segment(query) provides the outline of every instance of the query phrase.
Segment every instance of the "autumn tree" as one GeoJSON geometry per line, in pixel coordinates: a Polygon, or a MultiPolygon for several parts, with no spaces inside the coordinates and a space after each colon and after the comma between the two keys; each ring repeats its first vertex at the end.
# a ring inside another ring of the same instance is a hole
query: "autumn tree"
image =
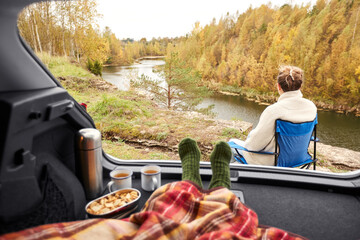
{"type": "Polygon", "coordinates": [[[274,83],[279,65],[286,64],[296,65],[304,69],[306,81],[302,90],[305,95],[313,100],[330,101],[351,106],[360,105],[359,85],[360,47],[360,2],[351,0],[318,0],[315,5],[306,4],[301,6],[286,4],[281,6],[263,5],[257,8],[250,8],[242,14],[237,14],[233,16],[225,15],[217,21],[215,19],[208,24],[201,27],[197,22],[190,35],[180,40],[171,51],[179,53],[179,58],[186,62],[188,66],[200,72],[204,83],[208,86],[215,87],[230,85],[243,89],[250,89],[262,92],[275,92],[274,83]]]}
{"type": "Polygon", "coordinates": [[[33,4],[24,9],[20,15],[18,21],[18,27],[21,35],[35,52],[46,52],[52,55],[58,55],[71,57],[75,59],[80,63],[85,63],[88,58],[101,63],[106,60],[109,50],[109,45],[106,39],[102,37],[97,24],[97,20],[100,15],[96,12],[96,1],[92,0],[84,0],[82,1],[62,1],[56,2],[46,1],[33,4]]]}
{"type": "MultiPolygon", "coordinates": [[[[179,59],[177,53],[170,53],[165,59],[166,64],[155,72],[160,75],[158,79],[143,76],[135,81],[133,81],[133,86],[144,89],[150,93],[159,104],[168,108],[168,109],[183,110],[196,110],[196,106],[202,101],[204,97],[209,96],[210,93],[207,88],[201,85],[201,77],[198,72],[193,72],[191,68],[185,66],[185,63],[179,59]]],[[[205,108],[200,110],[201,111],[206,112],[205,108]]],[[[211,107],[206,110],[211,110],[211,107]]]]}

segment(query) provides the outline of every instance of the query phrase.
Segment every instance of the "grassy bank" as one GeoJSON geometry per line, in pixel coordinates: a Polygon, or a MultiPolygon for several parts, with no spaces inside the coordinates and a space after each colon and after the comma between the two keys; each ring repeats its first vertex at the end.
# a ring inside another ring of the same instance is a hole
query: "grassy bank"
{"type": "Polygon", "coordinates": [[[80,103],[86,103],[88,106],[88,111],[94,120],[97,127],[102,133],[104,139],[103,143],[105,151],[116,157],[123,159],[179,159],[177,153],[177,146],[180,140],[185,137],[190,137],[197,140],[203,155],[203,160],[207,160],[215,142],[222,140],[226,140],[231,137],[246,138],[247,133],[240,130],[240,128],[247,130],[250,126],[249,124],[244,127],[244,123],[237,121],[230,121],[221,123],[197,113],[170,111],[166,109],[159,108],[156,104],[145,96],[139,94],[133,91],[119,91],[112,85],[99,78],[96,77],[80,67],[73,64],[67,59],[63,57],[51,57],[47,55],[40,55],[40,57],[49,69],[75,99],[80,103]]]}
{"type": "Polygon", "coordinates": [[[95,76],[74,61],[70,61],[70,59],[65,57],[53,56],[49,55],[49,54],[44,52],[42,53],[37,52],[36,54],[41,60],[49,69],[54,76],[57,77],[65,77],[72,76],[70,77],[91,78],[95,76]]]}
{"type": "Polygon", "coordinates": [[[158,108],[152,101],[141,95],[133,91],[118,91],[112,86],[100,79],[70,77],[60,78],[63,85],[77,101],[86,103],[88,106],[88,111],[93,118],[97,127],[102,132],[105,142],[104,149],[116,157],[123,159],[178,159],[176,152],[179,141],[185,137],[190,137],[197,140],[203,152],[204,160],[208,160],[208,155],[211,150],[214,143],[219,140],[225,140],[231,137],[245,138],[247,136],[237,128],[226,125],[220,125],[211,119],[207,119],[203,116],[197,113],[189,113],[170,111],[166,109],[158,108]]]}
{"type": "MultiPolygon", "coordinates": [[[[57,57],[51,56],[45,53],[41,54],[37,53],[38,56],[46,66],[47,66],[54,76],[58,78],[62,84],[75,99],[80,103],[86,103],[88,106],[88,111],[93,118],[96,125],[103,134],[103,147],[106,152],[121,159],[170,159],[171,156],[161,151],[148,151],[125,144],[124,140],[118,137],[107,140],[107,137],[112,130],[116,129],[116,125],[122,125],[129,129],[130,123],[126,124],[125,125],[127,117],[120,117],[121,121],[115,121],[111,124],[111,119],[114,114],[109,114],[110,108],[116,107],[123,110],[122,106],[128,109],[134,106],[126,99],[130,95],[116,90],[116,88],[108,84],[95,76],[81,66],[75,64],[65,57],[57,57]],[[114,102],[104,109],[100,107],[110,101],[114,102]],[[113,99],[118,96],[118,100],[113,99]]],[[[120,114],[121,111],[115,109],[111,111],[120,114]]]]}

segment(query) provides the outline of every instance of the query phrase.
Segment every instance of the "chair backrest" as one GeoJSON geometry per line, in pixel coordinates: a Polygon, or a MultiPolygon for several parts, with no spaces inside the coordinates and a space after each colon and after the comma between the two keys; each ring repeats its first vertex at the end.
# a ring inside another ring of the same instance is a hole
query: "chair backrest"
{"type": "Polygon", "coordinates": [[[276,120],[276,139],[277,145],[279,149],[279,154],[277,158],[276,166],[287,167],[296,167],[313,161],[312,156],[308,153],[308,149],[310,141],[314,128],[318,122],[317,123],[317,116],[313,121],[309,122],[297,123],[293,123],[288,121],[280,120],[276,120]]]}

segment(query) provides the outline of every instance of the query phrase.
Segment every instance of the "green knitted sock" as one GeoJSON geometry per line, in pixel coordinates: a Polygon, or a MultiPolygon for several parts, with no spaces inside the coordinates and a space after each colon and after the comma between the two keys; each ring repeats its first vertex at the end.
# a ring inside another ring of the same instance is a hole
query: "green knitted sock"
{"type": "Polygon", "coordinates": [[[231,184],[230,177],[230,172],[229,163],[231,159],[232,155],[231,149],[229,145],[225,142],[221,141],[216,144],[216,145],[210,157],[212,172],[213,173],[209,187],[209,189],[220,186],[230,189],[231,184]]]}
{"type": "Polygon", "coordinates": [[[201,153],[197,145],[196,141],[190,138],[185,138],[180,142],[179,147],[179,154],[182,164],[182,180],[188,180],[192,181],[197,184],[201,187],[203,187],[201,179],[199,172],[199,165],[201,154],[201,153]]]}

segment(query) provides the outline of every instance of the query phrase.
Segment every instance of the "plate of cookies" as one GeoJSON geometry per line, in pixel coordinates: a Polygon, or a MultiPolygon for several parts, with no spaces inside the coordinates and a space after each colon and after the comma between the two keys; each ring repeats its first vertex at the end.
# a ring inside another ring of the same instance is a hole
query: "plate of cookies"
{"type": "Polygon", "coordinates": [[[117,190],[93,200],[86,205],[85,209],[89,217],[98,218],[121,218],[127,215],[131,212],[137,208],[137,204],[141,196],[141,194],[139,190],[132,188],[127,188],[125,189],[117,190]]]}

